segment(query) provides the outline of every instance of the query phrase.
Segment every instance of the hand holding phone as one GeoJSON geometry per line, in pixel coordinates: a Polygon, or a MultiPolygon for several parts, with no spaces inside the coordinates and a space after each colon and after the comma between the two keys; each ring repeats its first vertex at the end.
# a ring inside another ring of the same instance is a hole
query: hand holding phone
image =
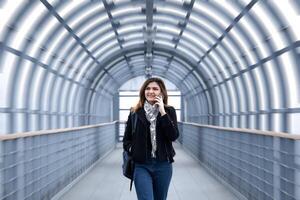
{"type": "Polygon", "coordinates": [[[162,116],[165,114],[166,114],[164,107],[163,97],[160,93],[160,95],[156,96],[155,101],[156,101],[155,105],[157,105],[162,116]]]}
{"type": "Polygon", "coordinates": [[[162,95],[159,95],[155,97],[156,104],[157,102],[158,104],[162,101],[163,101],[162,95]]]}

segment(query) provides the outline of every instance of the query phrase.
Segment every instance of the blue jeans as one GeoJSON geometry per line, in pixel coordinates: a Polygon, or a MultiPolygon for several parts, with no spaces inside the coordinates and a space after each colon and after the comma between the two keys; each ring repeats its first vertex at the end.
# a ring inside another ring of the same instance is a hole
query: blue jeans
{"type": "Polygon", "coordinates": [[[167,161],[159,161],[152,159],[145,164],[141,164],[135,163],[134,179],[134,183],[138,199],[139,200],[166,200],[169,186],[171,180],[172,174],[172,164],[167,161]]]}

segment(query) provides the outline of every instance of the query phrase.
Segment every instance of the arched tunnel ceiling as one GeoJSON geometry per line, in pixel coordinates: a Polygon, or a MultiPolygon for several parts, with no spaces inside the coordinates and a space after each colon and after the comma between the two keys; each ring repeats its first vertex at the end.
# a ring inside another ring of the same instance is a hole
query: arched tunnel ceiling
{"type": "MultiPolygon", "coordinates": [[[[39,96],[37,102],[44,98],[42,93],[52,94],[56,88],[69,88],[73,85],[99,95],[112,96],[122,84],[131,78],[139,76],[161,76],[173,82],[181,91],[185,98],[192,99],[204,96],[209,105],[209,113],[226,113],[230,114],[273,109],[287,109],[299,106],[299,58],[300,32],[298,24],[300,11],[299,1],[285,1],[239,0],[235,1],[209,0],[156,0],[152,1],[138,0],[85,0],[67,1],[51,0],[30,1],[20,0],[16,1],[1,1],[0,44],[0,71],[10,76],[8,82],[10,93],[6,96],[7,101],[17,98],[25,87],[29,88],[24,99],[30,99],[31,94],[39,96]],[[266,106],[271,101],[273,96],[277,99],[274,105],[266,106]],[[37,82],[38,87],[32,82],[37,82]]],[[[23,107],[30,107],[29,100],[26,100],[23,107]]],[[[14,104],[8,107],[15,108],[14,104]]]]}
{"type": "MultiPolygon", "coordinates": [[[[262,8],[265,4],[258,1],[196,1],[173,0],[153,1],[126,0],[105,1],[42,1],[21,1],[19,5],[6,1],[7,7],[13,8],[9,20],[6,25],[6,32],[2,33],[4,49],[9,48],[20,51],[33,58],[45,60],[45,65],[55,70],[58,61],[61,64],[57,72],[87,86],[91,82],[101,83],[101,79],[107,76],[110,81],[105,82],[114,90],[131,77],[148,74],[164,76],[172,81],[187,95],[194,88],[201,90],[219,83],[232,74],[228,74],[225,66],[237,62],[235,53],[243,54],[243,52],[233,52],[242,47],[243,39],[255,47],[255,38],[248,37],[245,28],[236,25],[242,19],[246,18],[250,10],[258,3],[262,8]],[[232,38],[228,39],[231,44],[220,43],[235,26],[235,33],[239,31],[247,38],[232,38]],[[25,40],[10,43],[21,31],[25,40]],[[117,57],[119,57],[119,65],[113,65],[117,57]],[[100,76],[101,71],[106,72],[100,76]]],[[[94,84],[95,88],[106,88],[101,84],[94,84]]],[[[239,66],[241,71],[244,66],[239,66]]]]}

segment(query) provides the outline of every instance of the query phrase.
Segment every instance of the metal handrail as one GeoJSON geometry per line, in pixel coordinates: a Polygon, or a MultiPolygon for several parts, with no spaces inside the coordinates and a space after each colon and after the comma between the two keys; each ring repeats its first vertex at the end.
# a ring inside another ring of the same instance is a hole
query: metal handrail
{"type": "Polygon", "coordinates": [[[114,122],[103,123],[99,124],[89,125],[84,126],[67,128],[42,130],[25,132],[14,133],[12,134],[0,135],[0,141],[14,139],[28,137],[41,135],[52,134],[63,133],[68,132],[81,130],[91,128],[95,128],[103,126],[105,126],[113,124],[118,123],[118,121],[112,121],[114,122]]]}
{"type": "Polygon", "coordinates": [[[300,133],[298,134],[293,134],[282,132],[270,131],[254,129],[238,128],[223,127],[219,126],[207,125],[200,124],[188,122],[179,122],[179,123],[196,126],[198,127],[202,127],[216,129],[220,130],[229,131],[239,132],[255,134],[268,136],[272,136],[284,138],[298,140],[300,140],[300,133]]]}

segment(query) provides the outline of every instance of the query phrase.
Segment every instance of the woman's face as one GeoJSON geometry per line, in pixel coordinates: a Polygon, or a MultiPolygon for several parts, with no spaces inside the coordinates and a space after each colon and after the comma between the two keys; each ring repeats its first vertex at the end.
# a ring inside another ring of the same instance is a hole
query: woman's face
{"type": "Polygon", "coordinates": [[[155,97],[161,94],[161,90],[158,84],[159,83],[154,82],[150,82],[147,86],[145,90],[145,97],[147,101],[151,104],[154,104],[155,102],[155,97]]]}

